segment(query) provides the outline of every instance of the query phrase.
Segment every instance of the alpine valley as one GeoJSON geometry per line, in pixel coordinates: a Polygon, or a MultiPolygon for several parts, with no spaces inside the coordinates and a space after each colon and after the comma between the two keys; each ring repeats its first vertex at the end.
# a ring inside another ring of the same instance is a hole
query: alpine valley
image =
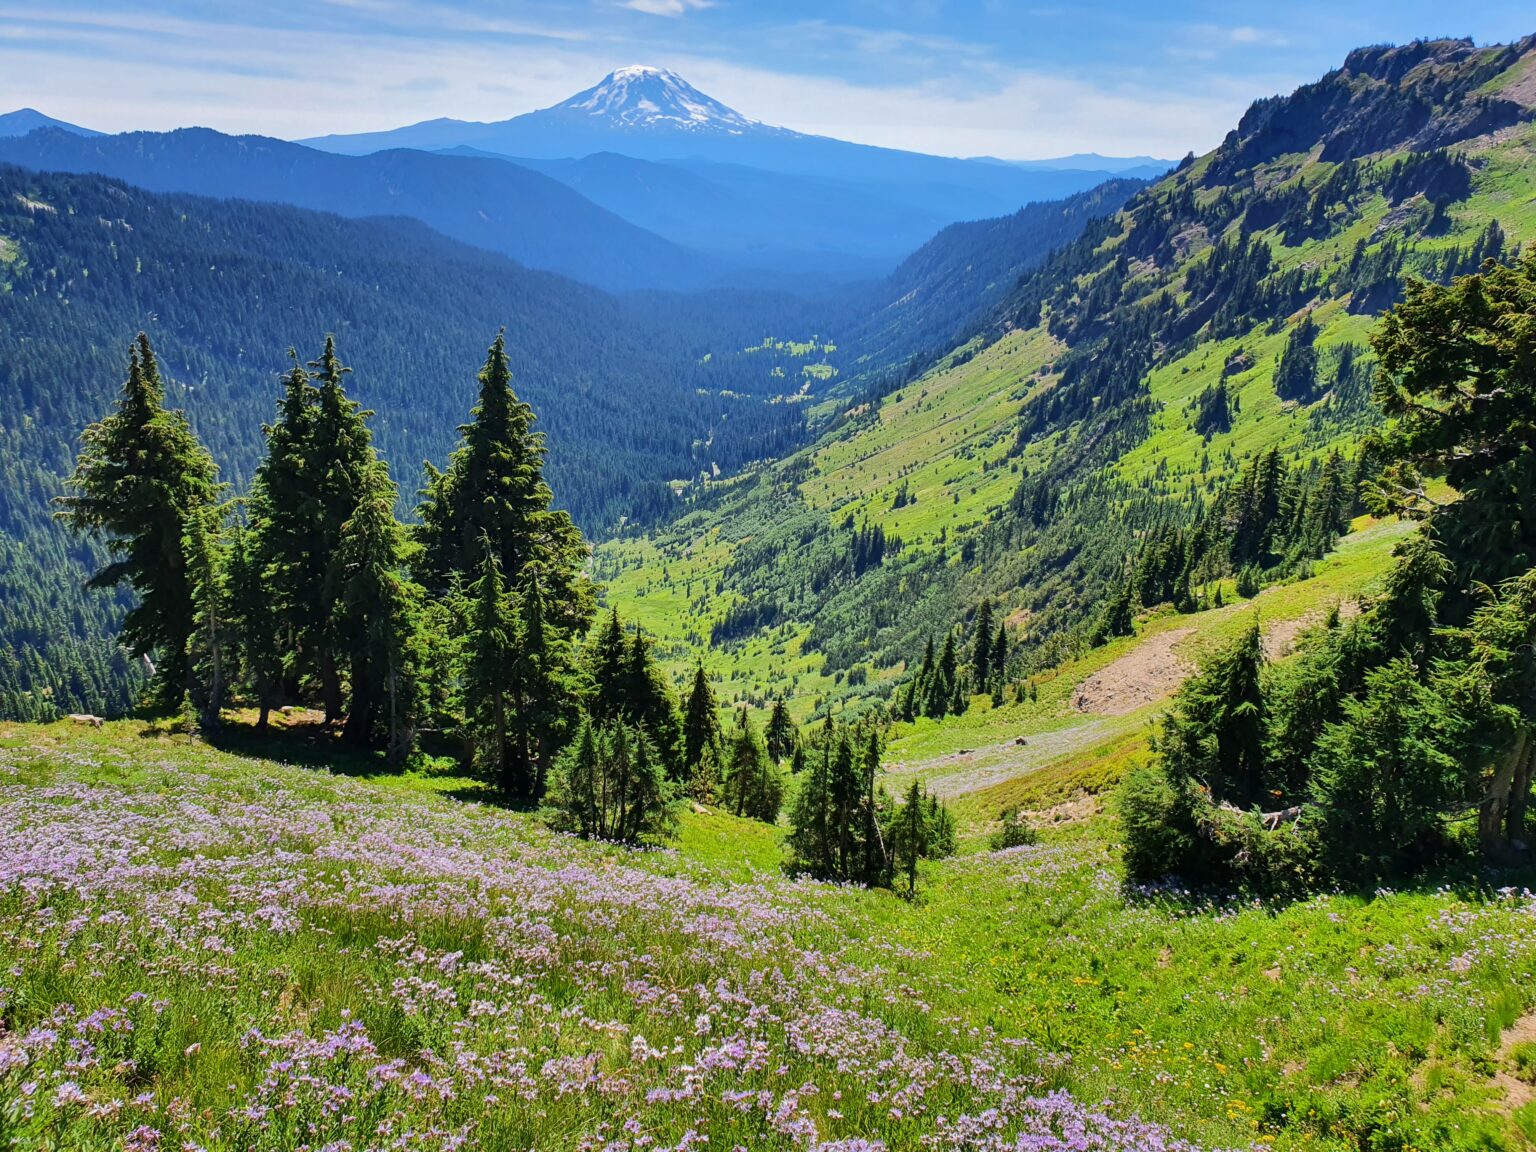
{"type": "Polygon", "coordinates": [[[0,117],[0,1113],[0,1142],[20,1148],[814,1150],[1524,1149],[1536,1144],[1536,877],[1527,825],[1536,753],[1536,35],[1506,45],[1442,38],[1360,48],[1292,94],[1258,97],[1214,150],[1177,161],[1087,154],[1027,162],[933,156],[804,134],[749,118],[663,68],[627,66],[555,106],[494,122],[446,119],[296,142],[201,129],[103,134],[26,109],[0,117]]]}

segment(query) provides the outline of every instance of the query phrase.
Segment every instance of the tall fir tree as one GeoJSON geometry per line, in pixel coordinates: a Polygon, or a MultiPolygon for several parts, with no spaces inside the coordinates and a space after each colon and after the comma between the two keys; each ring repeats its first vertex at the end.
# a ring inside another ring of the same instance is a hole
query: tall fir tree
{"type": "Polygon", "coordinates": [[[58,518],[74,531],[104,539],[112,560],[90,578],[89,587],[104,588],[127,582],[140,599],[125,618],[122,639],[132,653],[155,659],[154,698],[160,707],[176,707],[190,684],[189,643],[197,623],[184,543],[192,519],[215,501],[219,490],[216,466],[192,430],[184,414],[164,407],[164,388],[148,336],[141,332],[129,356],[129,372],[115,411],[83,432],[81,451],[68,484],[71,493],[58,499],[58,518]]]}
{"type": "Polygon", "coordinates": [[[728,770],[722,789],[724,803],[736,815],[771,823],[777,822],[782,801],[782,781],[778,768],[767,754],[747,713],[744,709],[739,714],[730,742],[728,770]]]}
{"type": "Polygon", "coordinates": [[[228,564],[229,610],[233,640],[236,685],[253,699],[258,710],[257,730],[264,732],[281,690],[282,654],[270,595],[260,563],[251,545],[251,534],[244,525],[237,523],[232,528],[228,564]]]}
{"type": "Polygon", "coordinates": [[[1473,614],[1467,626],[1452,634],[1456,651],[1438,670],[1435,687],[1458,704],[1470,727],[1461,758],[1480,776],[1475,791],[1479,798],[1479,842],[1485,857],[1502,862],[1516,858],[1527,841],[1527,816],[1533,776],[1536,772],[1536,567],[1496,589],[1473,614]]]}
{"type": "Polygon", "coordinates": [[[482,539],[488,539],[506,580],[516,587],[536,578],[544,590],[549,625],[569,633],[584,632],[591,618],[596,593],[581,571],[587,549],[568,513],[551,507],[552,493],[543,477],[544,435],[533,431],[534,411],[514,395],[504,333],[497,334],[479,376],[479,396],[445,471],[430,470],[420,506],[418,578],[431,592],[446,590],[454,574],[470,574],[478,569],[482,539]]]}
{"type": "Polygon", "coordinates": [[[983,599],[977,610],[973,626],[973,636],[971,660],[971,680],[972,690],[979,693],[988,691],[992,678],[993,661],[991,653],[993,613],[991,599],[983,599]]]}
{"type": "Polygon", "coordinates": [[[915,894],[919,862],[930,853],[930,826],[921,782],[915,776],[907,791],[905,800],[893,824],[892,848],[896,866],[906,875],[908,896],[915,894]]]}
{"type": "Polygon", "coordinates": [[[705,756],[712,751],[718,756],[722,737],[717,704],[701,661],[697,666],[684,711],[682,768],[685,779],[691,779],[703,762],[705,756]]]}
{"type": "Polygon", "coordinates": [[[625,667],[625,695],[624,716],[649,737],[670,778],[677,779],[681,776],[681,759],[683,748],[682,724],[675,697],[662,670],[655,661],[650,642],[638,628],[631,637],[625,667]]]}
{"type": "Polygon", "coordinates": [[[1459,722],[1441,694],[1422,683],[1411,662],[1399,658],[1369,672],[1363,697],[1345,701],[1343,718],[1323,731],[1312,763],[1315,812],[1312,818],[1336,874],[1353,881],[1371,881],[1398,874],[1431,858],[1443,843],[1443,811],[1463,790],[1463,771],[1447,749],[1457,747],[1459,722]]]}
{"type": "Polygon", "coordinates": [[[792,757],[799,744],[798,734],[784,698],[780,696],[775,700],[770,716],[765,735],[765,744],[768,754],[776,766],[786,759],[792,757]]]}
{"type": "Polygon", "coordinates": [[[518,614],[503,582],[500,565],[492,549],[487,547],[481,560],[480,575],[472,589],[473,605],[470,631],[466,638],[463,678],[466,718],[474,750],[474,759],[483,772],[507,797],[525,802],[531,799],[533,782],[526,761],[520,758],[514,744],[514,702],[511,689],[515,682],[520,642],[518,614]]]}
{"type": "Polygon", "coordinates": [[[790,843],[796,869],[822,879],[833,879],[839,876],[833,783],[837,760],[848,752],[846,731],[834,727],[829,715],[826,722],[816,736],[809,762],[792,805],[790,843]]]}
{"type": "Polygon", "coordinates": [[[406,579],[402,565],[404,534],[393,513],[397,492],[383,461],[374,461],[365,479],[365,489],[352,516],[343,526],[337,556],[343,582],[339,614],[339,636],[348,668],[351,697],[344,733],[355,746],[383,746],[392,765],[402,763],[413,744],[417,715],[415,664],[419,590],[406,579]]]}
{"type": "Polygon", "coordinates": [[[542,797],[554,757],[561,746],[576,708],[574,680],[569,644],[561,631],[549,625],[546,598],[536,573],[530,577],[519,602],[519,650],[514,672],[514,730],[525,771],[532,775],[531,796],[542,797]]]}
{"type": "Polygon", "coordinates": [[[348,654],[343,605],[347,576],[341,551],[347,525],[378,484],[376,458],[365,419],[372,414],[345,393],[345,379],[352,371],[340,362],[333,336],[327,336],[320,358],[309,365],[320,384],[308,465],[314,496],[314,520],[310,523],[315,554],[322,562],[320,586],[309,591],[316,597],[314,627],[311,636],[327,723],[340,721],[346,709],[342,670],[348,654]]]}
{"type": "Polygon", "coordinates": [[[255,578],[265,590],[267,607],[283,657],[275,699],[298,696],[304,678],[313,665],[325,609],[319,597],[326,561],[314,529],[318,513],[312,463],[313,443],[319,395],[292,348],[288,354],[295,362],[284,378],[276,423],[266,427],[266,452],[254,478],[247,506],[250,518],[250,548],[255,578]]]}
{"type": "Polygon", "coordinates": [[[593,718],[604,724],[616,721],[624,715],[627,704],[627,668],[628,646],[623,626],[615,607],[603,623],[596,636],[588,640],[588,671],[594,688],[588,707],[593,718]]]}
{"type": "Polygon", "coordinates": [[[1463,624],[1479,603],[1479,587],[1493,587],[1536,567],[1536,251],[1511,266],[1496,265],[1446,286],[1411,280],[1402,301],[1384,316],[1371,341],[1381,361],[1375,384],[1376,398],[1393,422],[1375,449],[1387,463],[1366,491],[1373,510],[1401,511],[1431,521],[1435,536],[1456,571],[1446,606],[1449,622],[1463,624]],[[1461,498],[1447,502],[1428,494],[1423,475],[1441,474],[1461,498]]]}
{"type": "Polygon", "coordinates": [[[954,633],[952,629],[946,636],[944,646],[926,685],[926,697],[924,705],[924,714],[935,719],[941,719],[953,710],[958,690],[958,660],[954,633]]]}
{"type": "Polygon", "coordinates": [[[1261,682],[1264,660],[1259,628],[1256,619],[1233,644],[1210,657],[1197,675],[1185,682],[1164,722],[1158,745],[1164,763],[1175,780],[1191,779],[1207,788],[1216,802],[1227,802],[1244,809],[1260,802],[1265,786],[1264,736],[1267,713],[1261,682]]]}

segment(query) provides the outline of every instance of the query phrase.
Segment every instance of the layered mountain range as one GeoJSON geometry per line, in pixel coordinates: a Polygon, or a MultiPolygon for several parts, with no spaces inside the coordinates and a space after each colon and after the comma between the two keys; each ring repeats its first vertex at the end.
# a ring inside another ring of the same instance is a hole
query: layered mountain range
{"type": "Polygon", "coordinates": [[[34,168],[115,176],[150,190],[275,201],[352,216],[406,215],[453,237],[613,291],[649,288],[689,291],[720,284],[786,287],[800,292],[883,275],[940,229],[958,221],[997,216],[1092,187],[1115,173],[1145,177],[1169,165],[1143,157],[1120,161],[1090,155],[1022,164],[929,156],[811,136],[751,120],[662,69],[631,66],[555,106],[492,124],[439,119],[387,132],[289,142],[258,136],[229,136],[206,129],[105,136],[27,109],[0,117],[0,159],[34,168]]]}

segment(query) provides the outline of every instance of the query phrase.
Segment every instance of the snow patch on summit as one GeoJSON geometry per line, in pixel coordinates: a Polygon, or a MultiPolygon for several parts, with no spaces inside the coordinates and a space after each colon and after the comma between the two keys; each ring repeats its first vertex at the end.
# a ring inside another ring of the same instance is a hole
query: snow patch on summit
{"type": "Polygon", "coordinates": [[[667,69],[636,65],[621,68],[611,73],[598,84],[555,106],[554,110],[582,113],[627,128],[679,128],[691,131],[723,131],[737,134],[762,125],[699,91],[674,72],[667,69]]]}

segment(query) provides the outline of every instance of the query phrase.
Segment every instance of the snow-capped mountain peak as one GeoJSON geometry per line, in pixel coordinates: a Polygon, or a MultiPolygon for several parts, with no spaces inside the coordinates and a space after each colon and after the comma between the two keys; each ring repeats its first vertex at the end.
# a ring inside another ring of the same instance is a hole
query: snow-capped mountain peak
{"type": "Polygon", "coordinates": [[[674,72],[663,68],[635,65],[615,70],[594,87],[579,93],[554,107],[554,111],[583,114],[612,126],[630,129],[650,129],[657,128],[736,133],[760,126],[758,122],[743,115],[699,91],[674,72]]]}

